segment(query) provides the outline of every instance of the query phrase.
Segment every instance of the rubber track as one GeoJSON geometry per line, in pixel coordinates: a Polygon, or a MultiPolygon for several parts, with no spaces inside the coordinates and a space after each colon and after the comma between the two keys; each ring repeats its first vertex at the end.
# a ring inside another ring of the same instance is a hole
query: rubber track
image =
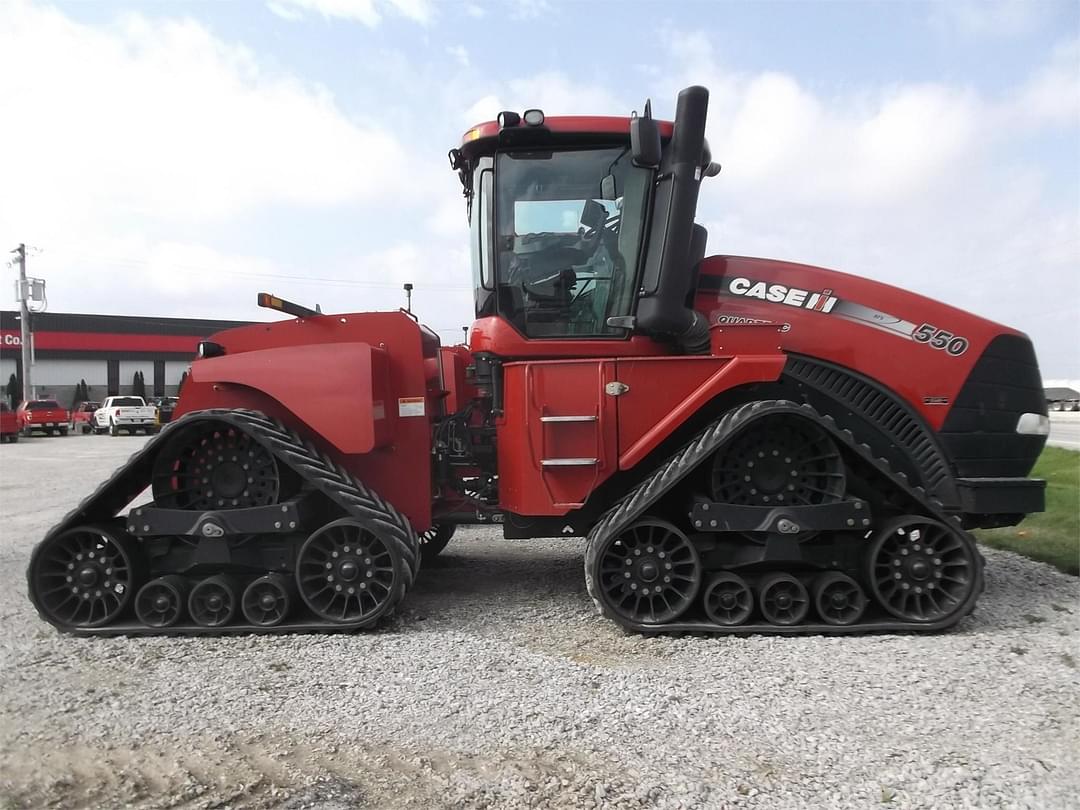
{"type": "MultiPolygon", "coordinates": [[[[81,636],[131,634],[172,635],[242,633],[267,633],[350,630],[368,627],[391,615],[415,581],[420,562],[419,538],[403,514],[326,455],[282,423],[259,412],[246,410],[212,409],[189,413],[169,424],[135,453],[111,476],[60,521],[32,551],[31,561],[45,543],[61,533],[77,526],[112,519],[149,485],[156,455],[164,443],[185,428],[201,421],[213,421],[227,424],[249,435],[309,484],[342,508],[347,516],[354,517],[377,531],[382,538],[393,543],[404,566],[402,587],[392,603],[374,618],[352,623],[331,623],[320,620],[296,622],[271,628],[240,624],[219,628],[192,627],[152,628],[129,622],[96,628],[58,627],[62,631],[81,636]]],[[[30,565],[27,570],[28,588],[32,589],[30,565]]],[[[38,609],[41,618],[53,625],[51,620],[38,609]]]]}
{"type": "Polygon", "coordinates": [[[850,430],[840,429],[833,418],[819,413],[809,405],[782,400],[766,400],[745,404],[730,411],[699,434],[602,516],[587,535],[585,557],[585,575],[587,590],[598,612],[629,630],[650,633],[677,632],[701,632],[743,635],[754,633],[787,635],[796,634],[844,634],[878,632],[919,631],[929,632],[947,629],[971,612],[984,587],[982,558],[973,539],[962,527],[959,517],[949,514],[941,502],[931,497],[922,487],[911,484],[904,473],[894,471],[886,458],[875,458],[869,445],[857,442],[850,430]],[[871,466],[922,511],[964,534],[975,550],[976,585],[966,604],[953,614],[938,622],[920,623],[886,619],[841,626],[822,623],[781,626],[763,623],[728,626],[701,621],[648,624],[627,622],[604,608],[591,573],[600,549],[607,539],[622,532],[750,422],[770,416],[795,414],[816,423],[849,451],[871,466]]]}

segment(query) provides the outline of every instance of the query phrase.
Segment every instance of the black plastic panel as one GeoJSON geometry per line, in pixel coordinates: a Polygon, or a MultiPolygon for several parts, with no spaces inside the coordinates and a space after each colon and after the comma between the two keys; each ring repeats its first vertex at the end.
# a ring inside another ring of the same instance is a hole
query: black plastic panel
{"type": "Polygon", "coordinates": [[[1033,346],[1027,338],[1019,335],[1000,335],[989,344],[976,363],[960,391],[939,433],[941,441],[961,477],[985,478],[996,477],[1023,477],[1029,473],[1045,444],[1046,437],[1018,434],[1015,429],[1022,413],[1047,414],[1047,406],[1033,346]]]}

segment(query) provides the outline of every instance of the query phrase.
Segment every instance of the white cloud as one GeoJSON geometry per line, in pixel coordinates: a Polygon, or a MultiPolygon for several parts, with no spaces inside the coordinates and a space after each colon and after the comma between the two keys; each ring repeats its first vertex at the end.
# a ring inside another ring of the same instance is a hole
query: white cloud
{"type": "Polygon", "coordinates": [[[1061,43],[1054,49],[1049,63],[1037,71],[1023,86],[1015,99],[1004,107],[1004,116],[1012,126],[1036,126],[1047,124],[1077,126],[1080,121],[1080,39],[1075,37],[1061,43]]]}
{"type": "Polygon", "coordinates": [[[289,22],[295,22],[303,19],[303,12],[296,7],[280,2],[275,2],[275,0],[269,0],[266,5],[273,14],[289,22]]]}
{"type": "Polygon", "coordinates": [[[1051,10],[1051,3],[1032,0],[937,0],[930,7],[930,24],[944,32],[954,32],[969,36],[985,36],[998,37],[1015,36],[1032,31],[1044,20],[1051,10]]]}
{"type": "Polygon", "coordinates": [[[468,50],[462,45],[456,45],[454,46],[448,46],[446,50],[448,54],[454,58],[461,67],[466,68],[470,67],[470,60],[468,50]]]}
{"type": "Polygon", "coordinates": [[[505,109],[497,95],[489,94],[480,98],[466,109],[460,118],[465,127],[495,119],[496,114],[505,109]]]}
{"type": "Polygon", "coordinates": [[[340,19],[360,23],[369,27],[374,27],[380,24],[386,10],[418,23],[428,25],[434,17],[434,8],[430,0],[269,0],[268,7],[276,15],[291,21],[302,19],[306,13],[315,13],[326,19],[340,19]]]}
{"type": "Polygon", "coordinates": [[[554,8],[548,0],[510,0],[511,16],[513,19],[526,21],[540,18],[554,13],[554,8]]]}
{"type": "Polygon", "coordinates": [[[103,29],[76,24],[55,11],[6,5],[0,12],[0,110],[20,110],[23,125],[5,127],[6,181],[21,192],[0,196],[0,221],[19,230],[44,221],[75,225],[108,216],[133,219],[146,216],[183,221],[220,220],[275,203],[318,207],[384,196],[405,153],[390,134],[354,124],[341,111],[328,91],[267,70],[246,47],[225,44],[193,21],[155,22],[133,15],[103,29]]]}

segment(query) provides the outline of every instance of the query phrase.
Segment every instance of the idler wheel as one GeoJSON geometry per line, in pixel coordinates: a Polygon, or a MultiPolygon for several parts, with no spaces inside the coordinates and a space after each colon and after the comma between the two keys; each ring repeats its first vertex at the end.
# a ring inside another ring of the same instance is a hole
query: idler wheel
{"type": "Polygon", "coordinates": [[[237,611],[237,589],[233,578],[223,575],[216,575],[203,580],[192,589],[188,601],[188,607],[192,620],[203,627],[220,627],[229,623],[237,611]]]}
{"type": "Polygon", "coordinates": [[[916,516],[902,516],[887,524],[874,535],[868,557],[868,573],[872,595],[894,617],[907,621],[923,623],[942,620],[960,610],[968,601],[977,585],[978,577],[978,552],[967,533],[926,517],[916,516]]]}
{"type": "Polygon", "coordinates": [[[593,577],[598,586],[601,598],[609,610],[627,621],[640,624],[661,624],[672,621],[684,613],[697,596],[703,581],[703,568],[697,551],[685,534],[668,522],[656,519],[646,518],[632,525],[621,533],[608,539],[597,555],[593,577]]]}
{"type": "Polygon", "coordinates": [[[166,628],[175,625],[183,615],[190,590],[188,582],[182,576],[170,575],[155,579],[145,584],[138,592],[135,599],[135,613],[140,622],[149,627],[166,628]]]}
{"type": "Polygon", "coordinates": [[[296,579],[301,598],[314,613],[325,620],[337,623],[350,623],[375,620],[392,604],[396,592],[404,583],[405,564],[393,540],[385,540],[367,526],[352,518],[344,518],[325,525],[310,536],[299,551],[296,579]]]}
{"type": "Polygon", "coordinates": [[[34,551],[29,572],[30,596],[36,607],[48,621],[61,628],[89,628],[103,626],[115,620],[125,609],[133,596],[135,576],[132,569],[133,563],[126,535],[110,528],[91,526],[81,526],[66,531],[43,542],[34,551]]]}
{"type": "Polygon", "coordinates": [[[709,619],[718,625],[733,626],[746,622],[752,614],[754,606],[754,598],[749,585],[742,577],[730,572],[722,572],[713,579],[704,592],[704,609],[709,619]]]}
{"type": "Polygon", "coordinates": [[[264,627],[276,626],[282,623],[288,615],[291,609],[295,592],[295,586],[289,578],[280,574],[268,574],[251,582],[244,591],[242,599],[242,608],[244,616],[252,624],[264,627]]]}
{"type": "Polygon", "coordinates": [[[814,584],[813,595],[815,608],[822,620],[829,624],[841,626],[854,624],[859,621],[865,611],[867,600],[862,588],[850,576],[837,572],[830,572],[818,577],[814,584]]]}
{"type": "Polygon", "coordinates": [[[176,432],[163,448],[154,464],[152,486],[156,505],[168,508],[203,510],[258,507],[278,502],[282,486],[277,462],[273,455],[249,435],[228,424],[210,421],[196,423],[176,432]]]}
{"type": "Polygon", "coordinates": [[[809,608],[809,596],[806,588],[796,577],[781,572],[767,576],[761,583],[759,593],[759,603],[763,617],[771,624],[783,626],[797,625],[806,618],[809,608]]]}
{"type": "Polygon", "coordinates": [[[432,559],[443,551],[455,533],[457,526],[452,523],[436,523],[428,530],[418,535],[422,560],[428,560],[432,559]]]}

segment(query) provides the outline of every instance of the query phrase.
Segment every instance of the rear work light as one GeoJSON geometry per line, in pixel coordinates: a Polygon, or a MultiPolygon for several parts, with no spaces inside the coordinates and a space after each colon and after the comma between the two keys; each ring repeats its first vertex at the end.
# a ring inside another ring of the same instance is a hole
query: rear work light
{"type": "Polygon", "coordinates": [[[197,358],[203,359],[220,356],[225,354],[225,350],[223,346],[211,341],[199,341],[196,354],[197,358]]]}

